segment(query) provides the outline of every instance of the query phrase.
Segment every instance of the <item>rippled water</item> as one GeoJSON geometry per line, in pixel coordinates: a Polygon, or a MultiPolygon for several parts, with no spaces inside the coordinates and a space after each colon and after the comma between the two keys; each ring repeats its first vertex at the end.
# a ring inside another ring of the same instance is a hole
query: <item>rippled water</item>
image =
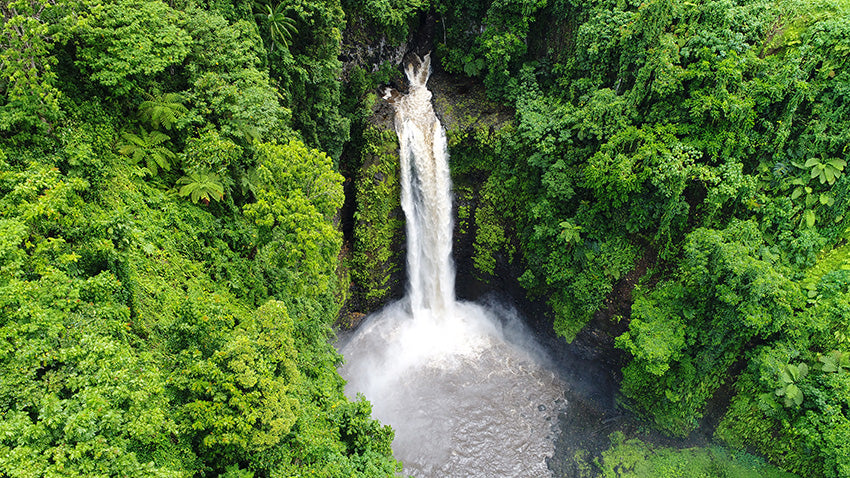
{"type": "Polygon", "coordinates": [[[390,306],[371,317],[341,349],[347,363],[340,372],[348,381],[347,394],[363,393],[373,404],[373,415],[396,430],[393,452],[405,465],[405,473],[418,477],[550,477],[545,460],[553,454],[557,414],[564,407],[563,384],[539,353],[519,320],[510,310],[459,302],[452,315],[436,321],[413,320],[402,302],[390,306]]]}

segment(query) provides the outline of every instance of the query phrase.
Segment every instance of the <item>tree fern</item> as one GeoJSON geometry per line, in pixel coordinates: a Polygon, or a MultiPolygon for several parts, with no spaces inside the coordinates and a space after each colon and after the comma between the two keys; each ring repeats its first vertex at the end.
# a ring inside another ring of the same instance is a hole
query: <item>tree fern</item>
{"type": "Polygon", "coordinates": [[[142,102],[139,106],[139,113],[142,120],[149,122],[156,130],[161,126],[170,130],[178,118],[189,110],[182,104],[185,100],[179,93],[166,93],[156,97],[150,96],[152,99],[142,102]]]}
{"type": "Polygon", "coordinates": [[[177,191],[180,196],[187,197],[187,195],[193,203],[201,202],[208,205],[211,199],[218,201],[222,199],[224,195],[224,188],[221,177],[209,171],[193,172],[181,178],[177,181],[177,185],[182,187],[177,191]]]}
{"type": "Polygon", "coordinates": [[[159,170],[170,170],[170,161],[176,155],[162,144],[166,142],[171,138],[165,134],[158,131],[147,132],[144,128],[139,135],[127,132],[122,133],[122,138],[126,141],[118,145],[118,149],[119,153],[129,157],[134,165],[144,161],[146,167],[152,176],[157,175],[159,170]]]}

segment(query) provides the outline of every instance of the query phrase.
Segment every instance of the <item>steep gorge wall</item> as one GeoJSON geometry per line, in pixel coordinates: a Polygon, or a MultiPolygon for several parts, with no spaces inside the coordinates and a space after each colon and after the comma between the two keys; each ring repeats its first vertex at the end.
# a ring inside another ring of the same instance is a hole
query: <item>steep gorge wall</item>
{"type": "MultiPolygon", "coordinates": [[[[404,216],[399,203],[399,173],[398,144],[392,124],[392,111],[388,103],[378,97],[381,92],[377,88],[365,94],[373,96],[367,115],[353,137],[358,138],[343,159],[346,181],[347,207],[345,214],[348,265],[352,281],[352,290],[341,321],[343,327],[353,326],[363,314],[367,314],[391,300],[404,295],[405,271],[405,243],[404,216]]],[[[435,110],[446,128],[452,160],[455,206],[453,255],[459,272],[458,295],[462,298],[476,298],[488,288],[484,280],[501,280],[505,285],[515,275],[507,256],[497,254],[498,270],[491,268],[484,273],[475,269],[475,240],[482,209],[479,205],[482,187],[488,178],[480,169],[464,166],[477,161],[473,153],[481,147],[482,137],[494,134],[510,120],[511,112],[487,99],[482,86],[467,78],[460,78],[443,72],[436,61],[436,67],[429,84],[434,96],[435,110]]],[[[361,68],[377,71],[393,59],[383,61],[383,66],[372,63],[348,66],[350,70],[361,68]]],[[[351,58],[363,59],[366,55],[352,54],[351,58]]],[[[404,84],[391,83],[403,90],[404,84]]],[[[393,67],[401,70],[400,62],[393,67]]]]}

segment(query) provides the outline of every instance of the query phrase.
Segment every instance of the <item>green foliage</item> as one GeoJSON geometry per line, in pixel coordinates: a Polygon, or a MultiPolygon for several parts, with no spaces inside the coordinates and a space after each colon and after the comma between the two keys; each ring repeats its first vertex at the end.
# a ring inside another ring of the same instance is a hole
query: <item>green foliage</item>
{"type": "MultiPolygon", "coordinates": [[[[370,31],[365,32],[367,37],[376,32],[384,36],[393,44],[398,44],[407,40],[410,32],[411,24],[415,19],[417,14],[429,5],[429,0],[342,0],[342,5],[346,13],[346,19],[350,22],[364,22],[370,31]]],[[[368,41],[368,37],[363,39],[368,41]]]]}
{"type": "Polygon", "coordinates": [[[803,403],[804,395],[797,384],[808,374],[808,367],[804,362],[796,365],[788,364],[779,372],[779,376],[780,382],[778,387],[774,392],[775,395],[784,398],[784,404],[786,407],[799,406],[803,403]]]}
{"type": "Polygon", "coordinates": [[[281,2],[274,6],[269,3],[265,4],[257,2],[255,7],[260,10],[260,13],[256,13],[255,17],[260,24],[265,35],[267,43],[270,45],[269,49],[277,48],[282,49],[286,49],[291,41],[293,33],[298,34],[294,19],[288,17],[283,11],[287,8],[285,3],[281,2]]]}
{"type": "Polygon", "coordinates": [[[211,199],[219,202],[224,197],[224,189],[220,178],[217,174],[206,171],[197,171],[181,178],[177,182],[177,186],[180,186],[178,193],[181,196],[190,198],[193,203],[197,203],[200,201],[208,205],[211,199]]]}
{"type": "Polygon", "coordinates": [[[182,476],[175,463],[151,463],[148,459],[152,450],[167,449],[175,423],[168,415],[168,397],[164,390],[162,366],[151,353],[132,347],[134,317],[126,302],[123,243],[110,238],[116,230],[103,227],[103,211],[80,198],[89,185],[82,179],[65,177],[56,169],[34,161],[25,169],[13,169],[4,163],[2,173],[4,194],[0,205],[5,213],[3,265],[0,275],[0,307],[4,310],[0,333],[4,337],[1,366],[4,379],[0,388],[0,402],[3,412],[0,469],[7,476],[45,476],[64,473],[76,475],[182,476]]]}
{"type": "Polygon", "coordinates": [[[497,258],[504,251],[507,255],[508,262],[512,261],[515,250],[513,246],[509,241],[502,216],[496,212],[501,210],[499,200],[505,192],[501,187],[495,176],[491,176],[483,186],[478,199],[478,206],[475,211],[475,231],[473,263],[476,269],[486,277],[494,275],[497,258]]]}
{"type": "Polygon", "coordinates": [[[273,132],[284,138],[292,137],[283,125],[291,115],[290,111],[281,106],[279,99],[282,92],[273,87],[268,70],[259,68],[265,55],[260,37],[253,21],[238,21],[231,23],[219,14],[201,10],[193,10],[185,28],[192,38],[192,45],[188,55],[189,63],[186,67],[190,88],[185,96],[194,108],[178,122],[205,128],[211,123],[221,135],[247,143],[263,139],[273,132]]]}
{"type": "Polygon", "coordinates": [[[318,295],[329,289],[335,276],[336,264],[341,245],[340,233],[333,227],[332,220],[343,201],[342,177],[333,170],[331,159],[325,153],[308,148],[296,140],[285,144],[261,143],[257,145],[256,158],[259,182],[255,201],[243,207],[245,216],[256,224],[259,233],[257,257],[274,293],[295,296],[307,293],[318,295]]]}
{"type": "Polygon", "coordinates": [[[327,152],[336,162],[341,155],[344,143],[350,139],[350,120],[340,113],[341,89],[340,81],[342,65],[339,59],[342,36],[341,28],[346,21],[339,0],[299,0],[289,4],[293,15],[310,27],[302,29],[287,51],[274,51],[269,53],[271,75],[287,94],[282,104],[292,110],[293,127],[299,131],[304,142],[311,147],[317,147],[327,152]]]}
{"type": "Polygon", "coordinates": [[[558,225],[563,228],[559,236],[567,245],[572,245],[577,244],[581,242],[581,238],[580,234],[581,230],[581,226],[577,226],[569,221],[563,221],[558,225]]]}
{"type": "Polygon", "coordinates": [[[775,467],[766,464],[759,458],[743,452],[733,451],[714,446],[707,448],[690,448],[678,450],[664,447],[654,447],[636,439],[625,440],[623,435],[618,432],[611,436],[612,447],[603,453],[600,465],[603,477],[609,478],[644,477],[648,478],[701,477],[707,478],[722,477],[755,478],[761,477],[768,478],[790,478],[794,476],[775,467]]]}
{"type": "Polygon", "coordinates": [[[832,186],[835,183],[836,179],[841,173],[846,165],[846,161],[839,159],[831,159],[824,162],[817,158],[809,158],[804,165],[807,168],[811,168],[811,178],[818,178],[821,184],[827,183],[832,186]]]}
{"type": "Polygon", "coordinates": [[[630,330],[616,339],[617,346],[630,352],[635,362],[641,363],[641,368],[650,374],[647,379],[652,380],[651,376],[663,376],[670,368],[671,364],[681,359],[686,343],[684,317],[679,316],[678,306],[684,298],[685,290],[680,283],[671,282],[659,285],[653,292],[656,301],[641,300],[642,295],[638,295],[632,308],[632,319],[629,325],[630,330]]]}
{"type": "Polygon", "coordinates": [[[27,132],[31,130],[38,133],[50,132],[60,113],[59,100],[60,92],[55,85],[57,76],[55,72],[56,59],[51,55],[52,45],[51,30],[54,17],[51,12],[58,9],[54,2],[21,0],[3,3],[0,9],[4,21],[0,35],[0,104],[0,131],[13,132],[27,132]]]}
{"type": "Polygon", "coordinates": [[[77,64],[80,69],[88,73],[94,81],[111,88],[118,94],[127,94],[145,79],[162,72],[171,65],[179,65],[190,52],[191,38],[185,29],[186,15],[159,1],[121,0],[114,3],[98,4],[92,3],[91,7],[78,21],[76,32],[81,42],[77,50],[78,57],[77,64]]]}
{"type": "MultiPolygon", "coordinates": [[[[296,353],[292,337],[293,325],[282,302],[269,301],[253,313],[247,321],[241,323],[226,336],[219,338],[220,333],[199,338],[189,334],[205,331],[206,327],[200,325],[194,330],[181,327],[179,333],[189,346],[181,349],[177,355],[180,363],[175,369],[169,381],[185,403],[182,408],[187,425],[191,427],[191,434],[201,440],[202,446],[216,454],[238,459],[247,455],[264,451],[277,444],[288,434],[296,419],[294,410],[299,405],[293,396],[295,387],[299,386],[300,376],[294,360],[296,353]],[[192,347],[193,342],[201,346],[192,347]]],[[[208,322],[222,320],[205,315],[198,317],[188,310],[183,323],[191,327],[193,321],[208,322]]]]}
{"type": "Polygon", "coordinates": [[[775,367],[774,363],[786,360],[787,352],[775,349],[759,353],[758,363],[761,370],[759,382],[754,383],[748,374],[737,385],[738,394],[717,431],[718,436],[735,446],[750,445],[784,468],[797,473],[820,476],[841,476],[849,470],[847,457],[848,419],[840,409],[846,404],[846,392],[848,383],[841,373],[811,371],[804,381],[801,376],[800,388],[805,394],[805,398],[798,406],[793,402],[789,408],[771,400],[772,392],[761,392],[776,381],[775,367]]]}
{"type": "Polygon", "coordinates": [[[400,188],[397,138],[394,132],[370,128],[363,133],[367,145],[361,150],[362,166],[355,181],[355,197],[356,205],[353,249],[351,257],[351,275],[355,290],[355,300],[361,302],[360,307],[364,310],[376,307],[388,298],[392,284],[390,280],[401,260],[398,253],[399,248],[398,239],[402,237],[403,225],[400,209],[400,188]]]}
{"type": "MultiPolygon", "coordinates": [[[[285,301],[269,300],[262,278],[262,264],[249,259],[258,232],[240,214],[221,218],[139,180],[121,161],[110,165],[103,191],[93,191],[83,178],[67,176],[47,161],[10,166],[4,158],[0,178],[2,219],[0,223],[0,294],[3,382],[0,386],[0,473],[10,476],[49,476],[53,475],[175,477],[237,473],[237,467],[260,474],[315,472],[325,476],[393,476],[399,466],[391,456],[392,431],[368,417],[368,403],[346,401],[335,367],[340,359],[328,341],[329,325],[336,317],[331,291],[320,297],[309,292],[314,284],[288,287],[303,291],[298,296],[278,292],[285,301]]],[[[286,184],[285,171],[301,175],[287,183],[293,187],[324,169],[329,175],[328,200],[312,199],[322,213],[338,207],[339,185],[326,156],[294,144],[295,152],[307,156],[301,170],[294,164],[277,175],[278,185],[286,184]]],[[[273,154],[269,151],[260,163],[274,171],[273,154]]],[[[86,144],[94,151],[109,153],[109,145],[86,144]]],[[[322,195],[317,182],[303,190],[322,195]]],[[[330,225],[331,215],[320,217],[330,225]]]]}
{"type": "Polygon", "coordinates": [[[800,321],[800,326],[783,331],[781,341],[754,350],[749,367],[736,384],[737,394],[717,431],[719,437],[736,447],[747,446],[752,447],[786,469],[802,474],[820,476],[842,476],[850,470],[847,458],[848,422],[846,411],[849,390],[845,371],[848,365],[848,348],[846,315],[850,307],[847,274],[842,268],[843,247],[821,257],[821,261],[808,271],[809,307],[800,321]]]}
{"type": "Polygon", "coordinates": [[[118,151],[122,154],[129,157],[132,165],[143,163],[147,173],[155,177],[160,170],[170,170],[171,165],[170,161],[177,156],[163,144],[170,140],[169,136],[159,131],[147,131],[142,128],[139,135],[128,132],[125,132],[121,135],[125,142],[118,145],[118,151]]]}
{"type": "Polygon", "coordinates": [[[184,151],[183,168],[189,172],[207,171],[217,175],[226,175],[231,167],[236,164],[243,154],[243,149],[227,138],[221,136],[216,128],[207,128],[201,132],[198,137],[189,138],[184,151]]]}
{"type": "Polygon", "coordinates": [[[846,373],[849,368],[850,370],[850,353],[835,350],[826,355],[818,355],[818,361],[822,364],[820,369],[824,372],[842,374],[846,373]]]}
{"type": "MultiPolygon", "coordinates": [[[[801,291],[770,262],[771,258],[760,253],[762,239],[752,223],[738,223],[722,231],[701,229],[689,234],[678,280],[661,284],[646,295],[640,294],[635,300],[629,331],[617,338],[617,346],[630,351],[634,358],[624,371],[623,392],[637,410],[652,417],[658,425],[675,434],[684,435],[694,428],[705,404],[722,382],[724,375],[754,337],[769,337],[781,330],[804,323],[794,312],[802,303],[801,291]]],[[[782,369],[788,380],[776,385],[782,389],[777,395],[797,404],[802,398],[796,381],[806,374],[805,366],[782,369]]]]}
{"type": "Polygon", "coordinates": [[[165,93],[155,97],[150,94],[150,99],[143,101],[139,106],[139,114],[142,120],[150,123],[153,128],[158,130],[160,126],[170,130],[180,116],[188,112],[188,109],[182,104],[185,100],[179,93],[165,93]]]}
{"type": "MultiPolygon", "coordinates": [[[[396,231],[393,139],[360,132],[376,98],[371,90],[399,74],[386,64],[377,72],[341,70],[342,25],[348,22],[351,45],[405,42],[424,9],[434,9],[436,54],[449,73],[481,78],[488,94],[516,114],[505,125],[466,117],[450,134],[454,171],[479,201],[464,211],[474,236],[474,263],[485,276],[506,262],[525,269],[520,283],[549,304],[557,333],[571,339],[603,304],[626,308],[635,263],[656,263],[653,274],[636,289],[627,332],[615,342],[632,356],[622,375],[623,402],[670,433],[682,435],[696,427],[709,398],[725,383],[736,393],[717,435],[737,446],[750,446],[784,468],[812,476],[850,476],[847,354],[850,349],[850,276],[845,268],[850,179],[845,173],[850,138],[850,15],[846,1],[669,1],[409,0],[297,0],[259,6],[247,1],[15,0],[0,4],[0,336],[0,476],[168,476],[393,476],[399,469],[390,452],[392,431],[369,418],[369,403],[346,401],[335,368],[340,359],[328,342],[345,283],[336,272],[341,243],[334,221],[342,200],[341,179],[333,170],[356,125],[351,164],[370,158],[355,185],[358,210],[351,274],[376,298],[386,289],[396,231]]],[[[623,445],[653,464],[614,468],[614,472],[676,476],[686,453],[694,475],[705,468],[734,474],[700,453],[656,451],[623,445]]]]}
{"type": "MultiPolygon", "coordinates": [[[[26,1],[3,3],[0,141],[0,321],[2,382],[0,392],[0,476],[310,476],[394,476],[400,465],[391,457],[392,430],[369,418],[368,402],[348,402],[335,368],[341,359],[330,343],[341,287],[334,271],[341,240],[333,222],[342,201],[341,180],[328,156],[289,139],[298,135],[289,126],[288,91],[272,85],[268,57],[248,6],[225,8],[231,18],[190,2],[86,1],[26,1]],[[254,189],[201,208],[193,203],[221,199],[235,178],[249,180],[254,189]],[[259,141],[274,135],[283,145],[259,141]]],[[[310,81],[338,86],[337,50],[311,51],[300,44],[303,65],[320,56],[332,66],[310,76],[310,81]]],[[[315,21],[306,8],[339,20],[330,4],[305,3],[291,7],[297,18],[315,21]]],[[[325,116],[339,115],[331,101],[325,116]]]]}

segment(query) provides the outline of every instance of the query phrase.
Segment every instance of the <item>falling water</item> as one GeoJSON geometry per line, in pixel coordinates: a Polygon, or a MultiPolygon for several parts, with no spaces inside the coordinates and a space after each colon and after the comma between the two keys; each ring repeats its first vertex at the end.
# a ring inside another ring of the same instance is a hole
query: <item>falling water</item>
{"type": "Polygon", "coordinates": [[[348,381],[346,391],[351,395],[362,393],[372,402],[374,415],[395,428],[394,454],[405,463],[405,473],[420,477],[541,477],[549,475],[545,459],[553,453],[553,432],[558,410],[563,407],[563,384],[549,366],[515,312],[497,305],[484,306],[454,300],[454,270],[451,258],[451,189],[445,133],[431,105],[431,95],[425,85],[429,75],[430,58],[428,54],[416,64],[408,64],[405,72],[410,83],[409,94],[394,99],[396,133],[399,137],[402,190],[401,203],[407,219],[408,297],[371,316],[341,348],[347,364],[339,371],[348,381]]]}
{"type": "Polygon", "coordinates": [[[452,201],[446,137],[442,126],[431,105],[431,93],[425,86],[429,75],[430,54],[425,56],[420,65],[407,64],[405,72],[410,84],[410,92],[394,102],[395,112],[395,126],[400,144],[401,178],[402,185],[401,204],[407,219],[407,227],[409,286],[408,291],[413,317],[420,317],[424,314],[440,317],[449,312],[449,308],[454,304],[454,272],[451,257],[452,225],[451,214],[452,201]]]}

